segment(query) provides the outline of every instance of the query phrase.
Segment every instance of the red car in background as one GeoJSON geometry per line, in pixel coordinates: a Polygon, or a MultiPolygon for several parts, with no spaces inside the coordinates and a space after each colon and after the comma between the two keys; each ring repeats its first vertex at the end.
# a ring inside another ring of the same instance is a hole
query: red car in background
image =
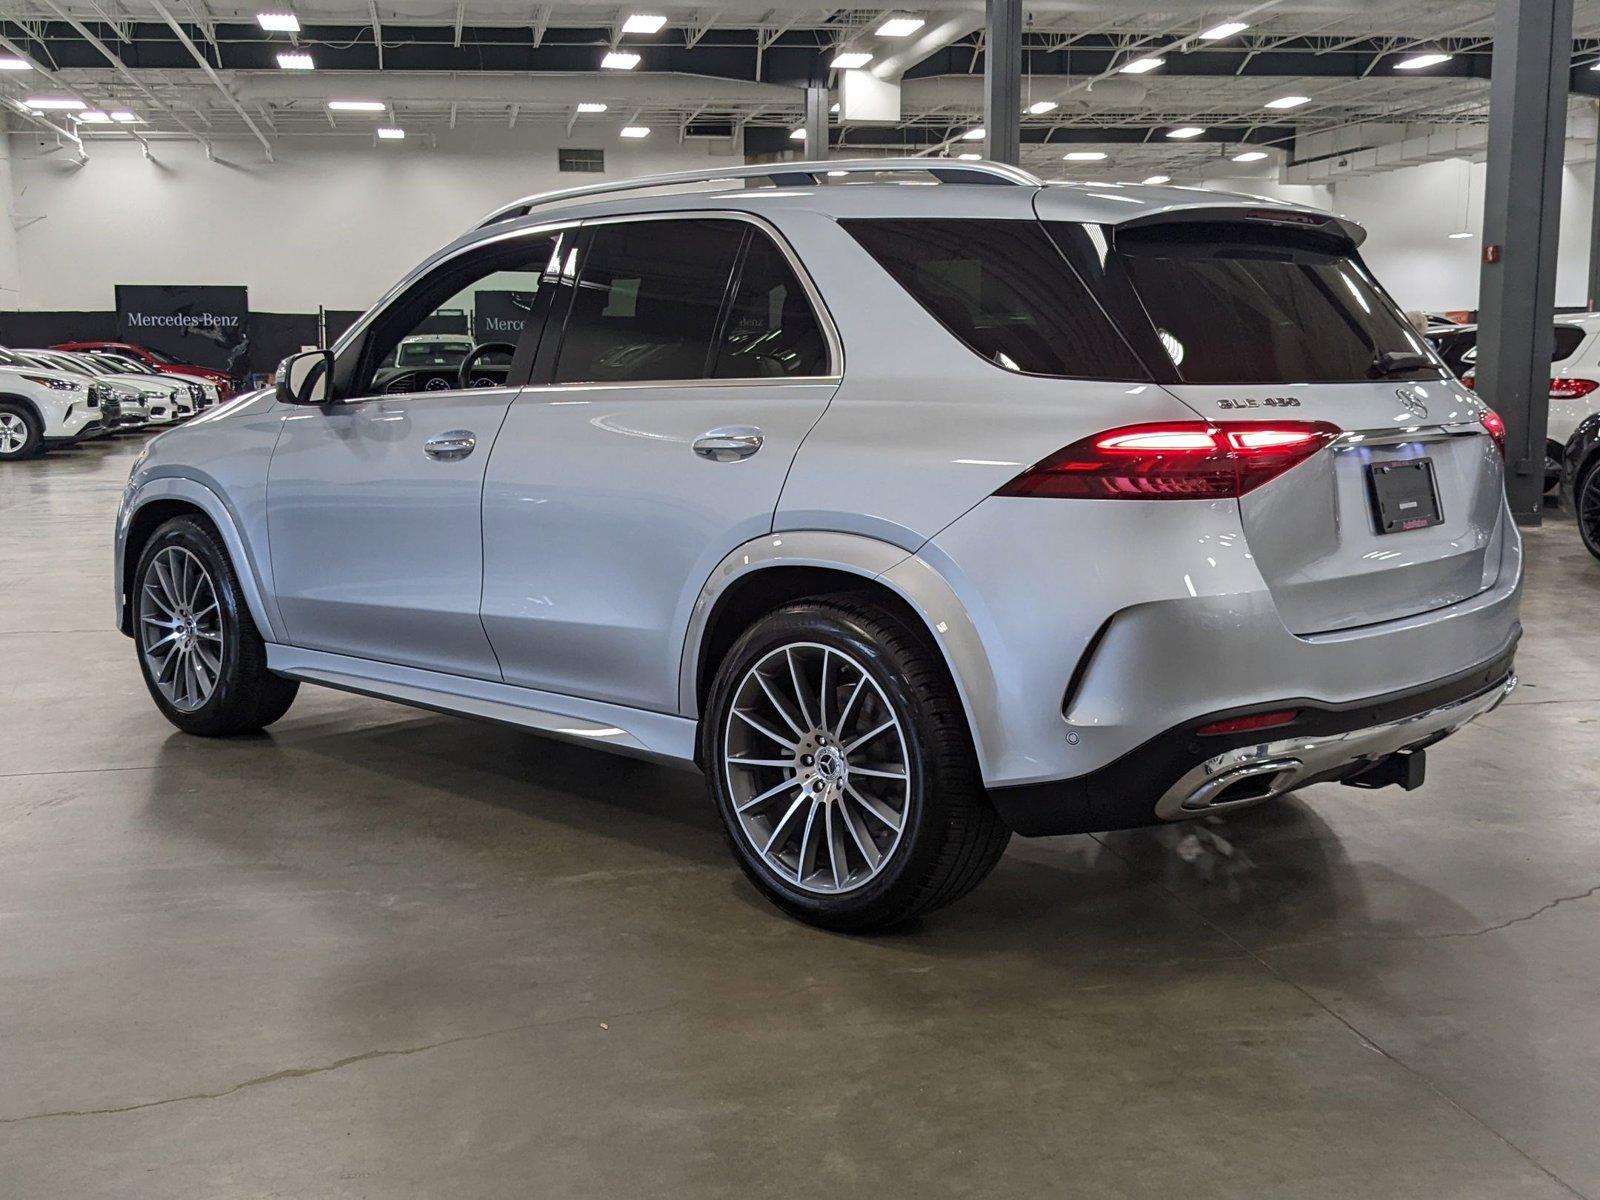
{"type": "Polygon", "coordinates": [[[231,380],[225,372],[201,366],[181,362],[160,351],[129,343],[110,341],[73,341],[55,345],[53,349],[68,351],[95,351],[119,354],[139,361],[161,373],[197,379],[217,387],[219,401],[229,399],[235,391],[231,380]]]}

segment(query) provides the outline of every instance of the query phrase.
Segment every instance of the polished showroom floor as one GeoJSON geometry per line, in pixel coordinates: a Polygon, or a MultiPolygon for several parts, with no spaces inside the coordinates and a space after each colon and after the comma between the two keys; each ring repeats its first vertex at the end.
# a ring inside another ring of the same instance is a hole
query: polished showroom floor
{"type": "Polygon", "coordinates": [[[0,1197],[144,1197],[1089,1196],[1479,1198],[1600,1196],[1600,569],[1561,519],[1532,534],[1520,690],[1506,707],[1431,754],[1429,785],[1414,795],[1327,786],[1224,821],[1110,835],[1015,842],[991,879],[965,902],[895,936],[851,940],[795,925],[760,901],[731,862],[697,777],[310,687],[269,735],[216,743],[186,738],[165,725],[147,698],[128,642],[112,628],[108,552],[114,508],[137,438],[0,468],[0,1197]]]}

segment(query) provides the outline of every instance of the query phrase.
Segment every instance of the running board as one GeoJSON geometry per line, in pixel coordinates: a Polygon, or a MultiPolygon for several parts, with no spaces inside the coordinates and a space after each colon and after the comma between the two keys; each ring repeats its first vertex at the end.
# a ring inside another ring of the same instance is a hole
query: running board
{"type": "Polygon", "coordinates": [[[679,766],[693,766],[697,722],[685,718],[511,685],[271,643],[267,647],[268,669],[286,677],[447,714],[487,720],[555,738],[679,766]]]}

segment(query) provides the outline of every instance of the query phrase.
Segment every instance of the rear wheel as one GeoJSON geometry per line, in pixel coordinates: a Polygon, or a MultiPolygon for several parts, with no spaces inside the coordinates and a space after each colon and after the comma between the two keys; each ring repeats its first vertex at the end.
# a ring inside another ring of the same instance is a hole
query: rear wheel
{"type": "Polygon", "coordinates": [[[227,552],[212,527],[197,518],[173,517],[157,529],[144,548],[134,578],[133,619],[141,669],[152,698],[169,721],[181,730],[205,737],[257,731],[281,717],[294,700],[299,685],[267,670],[265,645],[249,613],[227,552]]]}
{"type": "Polygon", "coordinates": [[[36,415],[26,406],[12,402],[0,402],[0,460],[17,460],[34,457],[42,451],[43,428],[36,415]]]}
{"type": "Polygon", "coordinates": [[[1578,526],[1584,545],[1595,558],[1600,559],[1600,457],[1589,465],[1574,490],[1575,507],[1578,526]]]}
{"type": "Polygon", "coordinates": [[[738,640],[718,669],[702,726],[702,757],[711,793],[742,869],[775,904],[803,920],[835,930],[862,932],[889,928],[955,900],[977,885],[996,864],[1011,834],[984,794],[960,704],[934,648],[893,614],[872,602],[846,599],[799,602],[761,619],[738,640]]]}

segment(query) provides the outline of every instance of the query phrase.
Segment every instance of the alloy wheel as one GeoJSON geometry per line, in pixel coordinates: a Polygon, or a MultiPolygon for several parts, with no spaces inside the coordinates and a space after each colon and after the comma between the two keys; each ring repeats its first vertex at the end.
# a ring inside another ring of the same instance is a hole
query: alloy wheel
{"type": "Polygon", "coordinates": [[[0,455],[12,455],[20,453],[28,442],[28,428],[23,418],[19,414],[8,412],[0,412],[0,455]]]}
{"type": "Polygon", "coordinates": [[[223,631],[220,606],[213,581],[199,558],[187,549],[173,545],[160,550],[151,561],[140,595],[139,628],[141,649],[153,680],[164,698],[179,711],[192,712],[202,707],[215,691],[222,671],[223,631]]]}
{"type": "Polygon", "coordinates": [[[1576,499],[1577,519],[1585,540],[1593,552],[1600,556],[1600,465],[1589,470],[1580,487],[1576,499]]]}
{"type": "Polygon", "coordinates": [[[750,667],[735,690],[724,733],[725,780],[740,830],[765,865],[785,882],[812,894],[835,895],[855,890],[882,873],[901,840],[908,815],[913,777],[905,730],[882,688],[856,659],[833,647],[804,641],[775,648],[750,667]]]}

